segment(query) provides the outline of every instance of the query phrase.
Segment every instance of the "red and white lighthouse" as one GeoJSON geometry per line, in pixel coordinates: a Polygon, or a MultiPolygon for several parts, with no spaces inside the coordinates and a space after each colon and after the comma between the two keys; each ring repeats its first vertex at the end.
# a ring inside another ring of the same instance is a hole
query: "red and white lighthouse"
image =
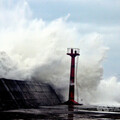
{"type": "Polygon", "coordinates": [[[76,102],[74,98],[75,98],[75,57],[81,55],[79,53],[79,49],[75,48],[68,48],[67,53],[67,55],[71,56],[71,63],[70,74],[70,78],[69,91],[69,98],[67,102],[64,103],[70,105],[78,104],[80,103],[76,102]]]}

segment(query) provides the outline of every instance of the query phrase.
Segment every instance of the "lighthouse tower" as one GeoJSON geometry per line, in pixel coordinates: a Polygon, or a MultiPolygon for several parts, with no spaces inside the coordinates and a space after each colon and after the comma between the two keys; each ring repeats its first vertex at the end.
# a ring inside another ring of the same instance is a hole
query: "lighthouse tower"
{"type": "Polygon", "coordinates": [[[70,105],[78,104],[80,103],[76,102],[74,98],[75,98],[75,57],[81,55],[79,53],[79,49],[75,48],[68,48],[67,51],[67,56],[68,54],[71,58],[71,63],[70,74],[70,78],[69,91],[69,98],[67,102],[64,103],[70,105]]]}

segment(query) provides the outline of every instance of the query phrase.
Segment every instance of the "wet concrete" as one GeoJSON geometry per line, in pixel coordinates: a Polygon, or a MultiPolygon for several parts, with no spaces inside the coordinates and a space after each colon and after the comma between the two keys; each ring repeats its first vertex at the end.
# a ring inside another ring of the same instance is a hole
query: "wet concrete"
{"type": "MultiPolygon", "coordinates": [[[[79,120],[120,120],[120,112],[112,112],[107,110],[109,109],[104,109],[104,111],[98,107],[98,108],[95,106],[79,106],[75,105],[73,106],[63,105],[59,105],[57,106],[40,106],[39,109],[22,109],[12,110],[4,111],[0,112],[0,120],[32,120],[40,120],[38,119],[47,120],[79,120]]],[[[118,109],[119,108],[115,109],[118,110],[118,109]]],[[[112,107],[111,109],[113,109],[112,107]]]]}
{"type": "Polygon", "coordinates": [[[40,120],[38,119],[47,120],[94,120],[120,120],[120,108],[118,107],[108,107],[100,106],[82,105],[61,105],[60,106],[61,102],[58,96],[54,90],[50,85],[36,81],[30,81],[10,80],[1,78],[0,81],[0,120],[40,120]]]}
{"type": "Polygon", "coordinates": [[[27,81],[15,80],[0,78],[0,110],[18,109],[23,108],[38,108],[38,106],[43,105],[53,105],[60,104],[61,102],[58,96],[53,88],[48,84],[42,83],[39,81],[27,81]]]}

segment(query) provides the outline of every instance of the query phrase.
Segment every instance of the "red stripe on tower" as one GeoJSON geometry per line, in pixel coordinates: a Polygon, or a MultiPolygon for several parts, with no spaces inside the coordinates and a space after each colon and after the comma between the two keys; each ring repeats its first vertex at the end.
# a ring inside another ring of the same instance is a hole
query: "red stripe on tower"
{"type": "Polygon", "coordinates": [[[79,53],[79,49],[73,48],[68,48],[68,50],[67,55],[71,56],[71,65],[70,74],[70,78],[69,91],[69,98],[67,102],[64,103],[67,104],[80,104],[78,103],[74,100],[75,94],[74,96],[75,90],[74,92],[75,86],[74,82],[75,84],[75,57],[81,55],[79,53]]]}

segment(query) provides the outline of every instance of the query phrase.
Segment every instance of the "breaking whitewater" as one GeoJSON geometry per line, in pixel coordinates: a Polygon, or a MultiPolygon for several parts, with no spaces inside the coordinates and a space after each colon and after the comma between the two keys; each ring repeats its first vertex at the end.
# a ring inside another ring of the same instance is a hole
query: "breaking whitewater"
{"type": "Polygon", "coordinates": [[[108,106],[120,106],[120,83],[117,77],[113,76],[107,79],[103,78],[104,71],[103,67],[103,63],[106,58],[108,49],[109,50],[108,46],[105,46],[103,41],[104,37],[103,35],[95,31],[90,33],[85,32],[85,28],[90,26],[85,24],[81,24],[77,25],[77,23],[73,23],[69,21],[69,15],[64,17],[59,18],[48,22],[42,19],[34,18],[32,16],[32,12],[27,2],[24,1],[23,3],[18,3],[11,8],[5,9],[4,4],[0,11],[0,52],[0,77],[3,78],[13,79],[28,80],[42,80],[42,82],[53,84],[56,88],[56,92],[60,91],[65,101],[68,99],[68,92],[69,80],[70,58],[66,55],[67,49],[73,47],[80,48],[80,56],[78,62],[77,83],[78,95],[77,93],[78,98],[78,102],[82,102],[86,104],[103,105],[108,106]],[[12,18],[15,16],[15,19],[12,18]]]}

